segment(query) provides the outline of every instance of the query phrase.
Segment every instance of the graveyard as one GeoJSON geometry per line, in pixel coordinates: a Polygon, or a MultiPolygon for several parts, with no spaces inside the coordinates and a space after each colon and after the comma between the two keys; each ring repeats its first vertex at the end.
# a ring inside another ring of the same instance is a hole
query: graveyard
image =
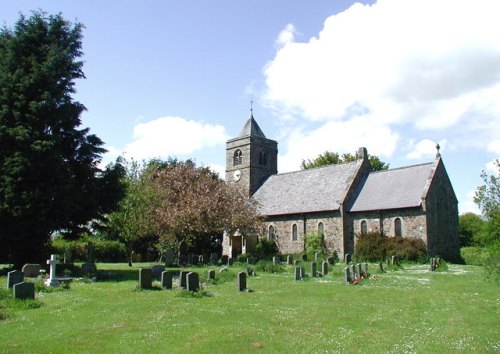
{"type": "MultiPolygon", "coordinates": [[[[9,353],[148,352],[188,352],[197,353],[262,351],[267,352],[385,352],[491,353],[500,351],[498,284],[486,279],[484,268],[477,266],[447,264],[439,271],[430,271],[429,264],[403,263],[399,265],[383,264],[383,272],[378,264],[346,265],[342,262],[328,265],[299,260],[294,264],[280,262],[268,272],[258,264],[239,263],[165,268],[155,263],[134,263],[132,267],[125,263],[96,263],[97,277],[75,278],[52,287],[50,272],[45,275],[45,285],[37,278],[24,277],[25,283],[35,284],[34,299],[13,299],[5,276],[0,277],[0,328],[1,352],[9,353]],[[346,267],[355,274],[361,270],[366,276],[354,285],[346,280],[346,267]],[[182,284],[181,274],[187,274],[186,284],[182,284]],[[180,286],[191,287],[194,291],[182,290],[180,286]]],[[[47,267],[59,266],[58,262],[48,260],[47,267]]]]}

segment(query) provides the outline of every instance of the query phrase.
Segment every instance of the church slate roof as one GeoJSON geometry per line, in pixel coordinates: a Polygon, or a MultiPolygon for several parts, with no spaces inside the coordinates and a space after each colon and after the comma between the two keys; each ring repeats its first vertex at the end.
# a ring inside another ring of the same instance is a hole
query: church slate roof
{"type": "Polygon", "coordinates": [[[383,171],[370,173],[367,178],[358,196],[350,209],[350,212],[381,210],[415,207],[420,206],[427,190],[429,179],[433,177],[434,167],[433,163],[417,165],[383,171]]]}
{"type": "Polygon", "coordinates": [[[251,111],[250,117],[247,121],[245,125],[239,135],[239,137],[249,136],[257,136],[262,138],[266,138],[264,134],[259,126],[255,120],[253,116],[253,113],[251,111]]]}
{"type": "Polygon", "coordinates": [[[343,200],[345,193],[356,173],[361,166],[363,160],[358,160],[353,162],[327,166],[313,169],[310,169],[270,176],[258,190],[254,194],[252,198],[257,202],[258,212],[262,215],[275,215],[296,214],[312,212],[338,210],[343,200]]]}

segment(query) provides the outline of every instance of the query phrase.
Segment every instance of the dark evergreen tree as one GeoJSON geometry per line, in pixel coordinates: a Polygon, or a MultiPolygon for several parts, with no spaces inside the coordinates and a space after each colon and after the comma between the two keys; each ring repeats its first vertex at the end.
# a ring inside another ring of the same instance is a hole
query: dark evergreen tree
{"type": "Polygon", "coordinates": [[[5,27],[0,30],[0,263],[9,262],[19,266],[23,263],[43,260],[46,255],[44,251],[51,234],[57,230],[73,231],[114,208],[123,191],[118,181],[124,170],[119,164],[109,167],[103,173],[98,167],[103,151],[103,143],[97,136],[90,134],[88,128],[82,129],[80,115],[86,108],[71,97],[75,92],[75,80],[84,78],[82,67],[82,24],[72,24],[64,19],[61,14],[49,16],[39,10],[29,17],[21,16],[13,29],[5,27]]]}

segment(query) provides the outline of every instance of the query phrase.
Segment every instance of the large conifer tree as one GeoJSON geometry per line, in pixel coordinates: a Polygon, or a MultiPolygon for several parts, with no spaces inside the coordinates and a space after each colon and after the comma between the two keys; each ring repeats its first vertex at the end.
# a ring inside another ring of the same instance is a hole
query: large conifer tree
{"type": "Polygon", "coordinates": [[[90,134],[88,129],[82,129],[80,115],[86,108],[71,97],[75,92],[75,80],[84,78],[82,67],[82,25],[68,23],[61,14],[51,16],[39,11],[28,17],[21,16],[13,29],[5,28],[0,30],[0,263],[7,261],[19,265],[26,261],[35,262],[44,258],[44,246],[53,232],[60,229],[72,230],[103,213],[111,210],[121,192],[117,181],[121,174],[119,165],[101,172],[98,167],[101,154],[106,151],[102,148],[103,143],[97,136],[90,134]],[[109,194],[114,187],[116,193],[109,194]]]}

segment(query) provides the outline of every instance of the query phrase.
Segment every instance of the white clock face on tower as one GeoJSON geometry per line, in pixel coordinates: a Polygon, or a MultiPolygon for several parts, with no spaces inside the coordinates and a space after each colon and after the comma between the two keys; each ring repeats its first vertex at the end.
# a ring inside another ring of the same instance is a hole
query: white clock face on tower
{"type": "Polygon", "coordinates": [[[239,181],[241,177],[241,172],[240,170],[236,170],[235,172],[234,170],[233,176],[233,180],[235,181],[239,181]]]}

